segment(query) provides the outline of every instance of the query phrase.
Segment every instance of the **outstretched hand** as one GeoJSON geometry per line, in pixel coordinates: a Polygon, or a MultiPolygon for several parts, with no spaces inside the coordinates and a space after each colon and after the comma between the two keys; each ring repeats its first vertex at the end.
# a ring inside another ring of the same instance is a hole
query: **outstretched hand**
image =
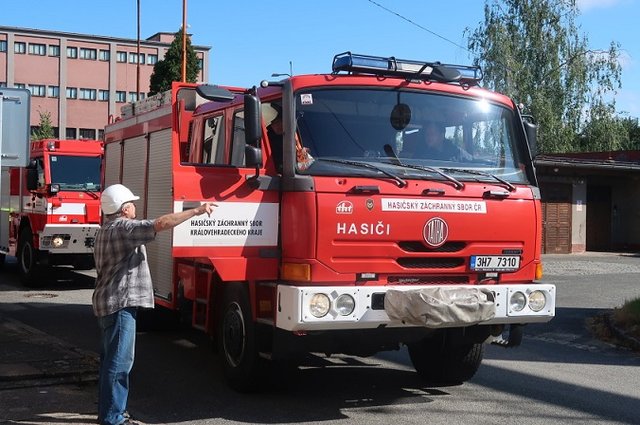
{"type": "Polygon", "coordinates": [[[209,202],[205,202],[195,209],[196,213],[196,215],[201,215],[205,213],[207,213],[210,217],[210,215],[213,211],[214,207],[217,207],[218,205],[214,203],[209,202]]]}

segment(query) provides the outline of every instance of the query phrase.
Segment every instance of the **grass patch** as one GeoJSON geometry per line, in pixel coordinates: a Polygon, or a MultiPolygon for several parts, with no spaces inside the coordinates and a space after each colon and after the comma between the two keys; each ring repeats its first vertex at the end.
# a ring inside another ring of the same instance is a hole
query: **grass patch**
{"type": "Polygon", "coordinates": [[[623,306],[615,309],[610,313],[604,313],[588,319],[587,324],[590,329],[597,338],[615,345],[627,347],[635,351],[640,351],[640,298],[625,302],[623,306]]]}
{"type": "Polygon", "coordinates": [[[612,316],[612,320],[615,325],[634,337],[640,339],[640,298],[626,302],[622,307],[621,307],[614,310],[612,316]]]}

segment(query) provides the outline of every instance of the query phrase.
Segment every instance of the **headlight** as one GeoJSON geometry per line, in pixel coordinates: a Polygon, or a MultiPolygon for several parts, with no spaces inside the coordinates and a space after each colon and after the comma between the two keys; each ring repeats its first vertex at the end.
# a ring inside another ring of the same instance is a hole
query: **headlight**
{"type": "Polygon", "coordinates": [[[529,293],[529,308],[533,311],[538,312],[544,308],[546,304],[546,297],[542,291],[537,290],[529,293]]]}
{"type": "Polygon", "coordinates": [[[56,248],[60,247],[64,244],[64,240],[63,237],[59,236],[55,236],[52,240],[51,245],[56,248]]]}
{"type": "Polygon", "coordinates": [[[514,311],[518,312],[522,310],[525,306],[527,301],[527,299],[524,293],[518,291],[512,294],[510,300],[510,308],[514,311]]]}
{"type": "Polygon", "coordinates": [[[345,316],[352,314],[355,308],[355,302],[354,298],[350,295],[346,294],[342,294],[336,299],[335,304],[335,308],[340,315],[345,316]]]}
{"type": "Polygon", "coordinates": [[[330,301],[329,297],[325,294],[321,293],[317,293],[310,299],[309,309],[311,313],[314,317],[319,318],[323,317],[329,312],[330,308],[330,301]]]}

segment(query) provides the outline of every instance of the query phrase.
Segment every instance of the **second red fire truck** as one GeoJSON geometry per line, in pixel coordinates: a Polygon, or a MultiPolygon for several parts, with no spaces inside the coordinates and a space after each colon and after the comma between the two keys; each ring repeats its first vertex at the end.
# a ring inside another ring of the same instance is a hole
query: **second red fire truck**
{"type": "Polygon", "coordinates": [[[172,91],[137,104],[105,129],[104,186],[121,182],[142,198],[138,202],[139,216],[153,218],[170,211],[178,212],[208,200],[219,205],[210,217],[194,217],[147,246],[157,306],[181,312],[191,324],[216,338],[226,379],[235,388],[244,390],[257,386],[264,361],[291,358],[310,352],[367,356],[406,345],[416,371],[430,381],[459,382],[471,379],[481,363],[485,341],[513,347],[519,344],[524,324],[550,321],[555,316],[555,286],[542,283],[540,193],[529,148],[535,145],[536,127],[524,120],[512,99],[477,87],[482,75],[479,68],[344,53],[334,57],[332,73],[295,76],[249,89],[174,83],[172,91]],[[446,154],[440,154],[425,141],[434,134],[447,144],[446,154]]]}
{"type": "Polygon", "coordinates": [[[18,270],[22,282],[28,286],[39,286],[46,282],[42,272],[50,265],[71,265],[78,269],[89,269],[93,267],[93,241],[100,222],[101,167],[103,151],[102,142],[95,140],[68,140],[47,139],[31,142],[29,167],[14,167],[9,170],[8,179],[3,179],[9,186],[9,196],[3,199],[3,211],[8,214],[8,246],[0,249],[1,261],[7,255],[17,256],[18,270]]]}

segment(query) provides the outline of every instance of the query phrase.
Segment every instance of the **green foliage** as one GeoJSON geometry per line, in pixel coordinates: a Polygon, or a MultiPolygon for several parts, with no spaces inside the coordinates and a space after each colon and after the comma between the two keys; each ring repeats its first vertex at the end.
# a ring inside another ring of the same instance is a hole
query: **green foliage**
{"type": "Polygon", "coordinates": [[[575,151],[580,148],[600,146],[621,146],[624,142],[624,135],[616,133],[614,140],[606,140],[609,135],[600,127],[591,129],[587,132],[589,139],[578,139],[586,128],[590,118],[597,117],[601,119],[615,110],[615,104],[605,102],[604,97],[616,91],[620,86],[621,68],[618,62],[619,45],[612,43],[606,51],[589,50],[587,37],[581,34],[575,22],[578,11],[575,0],[485,0],[485,20],[469,35],[468,46],[476,56],[475,62],[483,68],[486,83],[492,89],[504,93],[526,106],[525,112],[534,116],[540,127],[538,142],[539,152],[546,153],[575,151]]]}
{"type": "Polygon", "coordinates": [[[39,126],[33,130],[31,136],[31,140],[34,141],[45,139],[53,138],[55,136],[53,126],[51,120],[51,113],[46,111],[38,110],[39,116],[39,126]]]}
{"type": "Polygon", "coordinates": [[[623,121],[614,115],[615,110],[612,104],[598,103],[591,107],[589,111],[589,119],[582,132],[576,150],[582,152],[596,152],[626,150],[629,145],[629,131],[625,127],[623,121]]]}
{"type": "MultiPolygon", "coordinates": [[[[182,27],[175,34],[174,39],[165,55],[164,59],[160,60],[154,65],[154,69],[150,79],[149,95],[161,93],[171,88],[171,83],[175,81],[182,81],[182,48],[183,40],[182,27]]],[[[186,66],[186,82],[196,83],[200,69],[196,52],[192,45],[189,37],[187,35],[186,46],[186,53],[187,57],[186,66]]]]}

